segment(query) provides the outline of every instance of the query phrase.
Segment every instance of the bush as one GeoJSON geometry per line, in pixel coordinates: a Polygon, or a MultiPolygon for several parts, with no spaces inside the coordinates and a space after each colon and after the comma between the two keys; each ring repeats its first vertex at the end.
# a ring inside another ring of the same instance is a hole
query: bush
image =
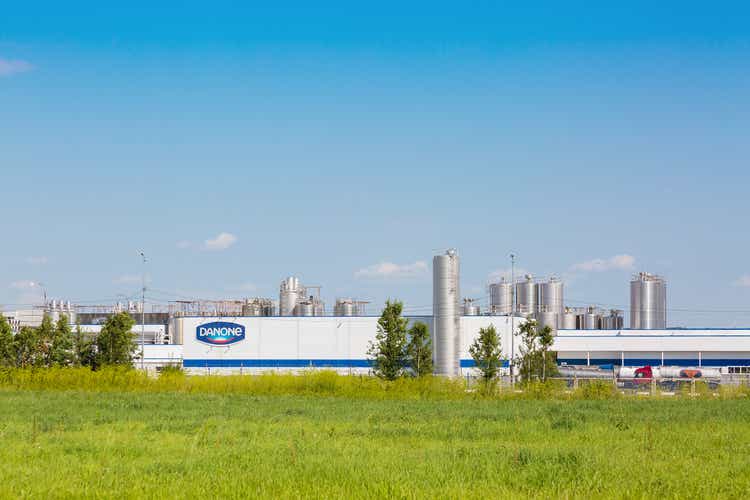
{"type": "Polygon", "coordinates": [[[613,399],[621,397],[621,393],[617,389],[611,381],[597,380],[592,380],[587,383],[582,384],[574,391],[573,395],[578,398],[592,400],[613,399]]]}

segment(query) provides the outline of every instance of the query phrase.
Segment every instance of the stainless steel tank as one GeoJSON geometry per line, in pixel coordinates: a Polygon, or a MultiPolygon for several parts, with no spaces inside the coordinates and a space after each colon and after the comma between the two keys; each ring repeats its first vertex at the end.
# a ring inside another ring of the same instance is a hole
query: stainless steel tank
{"type": "Polygon", "coordinates": [[[334,308],[334,316],[354,316],[355,309],[353,301],[350,299],[337,299],[334,308]]]}
{"type": "Polygon", "coordinates": [[[433,320],[434,326],[433,359],[436,374],[451,377],[459,376],[460,334],[460,319],[459,258],[455,250],[449,250],[443,255],[435,256],[433,260],[433,320]]]}
{"type": "Polygon", "coordinates": [[[609,315],[601,317],[601,329],[610,330],[618,330],[623,328],[623,319],[621,310],[610,310],[609,315]]]}
{"type": "Polygon", "coordinates": [[[568,329],[573,330],[577,328],[576,317],[576,313],[569,310],[565,310],[562,315],[559,321],[559,325],[560,329],[568,329]]]}
{"type": "Polygon", "coordinates": [[[302,302],[298,302],[295,311],[295,316],[314,316],[314,307],[312,303],[308,301],[304,301],[302,302]]]}
{"type": "Polygon", "coordinates": [[[243,303],[241,312],[243,316],[263,316],[263,311],[260,303],[254,301],[243,303]]]}
{"type": "Polygon", "coordinates": [[[636,329],[666,329],[666,282],[662,277],[642,272],[632,278],[630,285],[630,310],[631,328],[636,329]]]}
{"type": "Polygon", "coordinates": [[[555,332],[558,328],[558,319],[559,315],[558,312],[552,311],[541,311],[537,313],[537,322],[539,327],[542,328],[546,326],[550,327],[555,332]]]}
{"type": "Polygon", "coordinates": [[[552,276],[548,281],[538,284],[539,302],[539,310],[553,311],[562,314],[564,311],[564,286],[562,281],[558,278],[552,276]]]}
{"type": "Polygon", "coordinates": [[[583,316],[583,329],[588,330],[595,330],[600,328],[599,321],[599,315],[592,311],[587,311],[583,316]]]}
{"type": "Polygon", "coordinates": [[[478,316],[480,313],[480,306],[476,305],[473,299],[468,299],[464,298],[463,301],[463,307],[462,314],[465,316],[478,316]]]}
{"type": "Polygon", "coordinates": [[[531,275],[526,275],[524,279],[520,281],[516,284],[517,308],[518,313],[524,316],[533,315],[537,312],[538,308],[537,306],[538,288],[531,275]]]}
{"type": "Polygon", "coordinates": [[[313,315],[316,316],[325,316],[325,304],[321,301],[314,301],[313,304],[313,315]]]}
{"type": "Polygon", "coordinates": [[[297,302],[303,299],[305,295],[305,290],[300,285],[299,279],[295,277],[288,277],[281,283],[279,301],[279,316],[293,316],[297,302]]]}
{"type": "Polygon", "coordinates": [[[510,315],[512,311],[512,303],[513,299],[512,292],[512,285],[503,278],[500,282],[496,283],[490,284],[489,288],[490,296],[490,310],[493,314],[510,315]]]}

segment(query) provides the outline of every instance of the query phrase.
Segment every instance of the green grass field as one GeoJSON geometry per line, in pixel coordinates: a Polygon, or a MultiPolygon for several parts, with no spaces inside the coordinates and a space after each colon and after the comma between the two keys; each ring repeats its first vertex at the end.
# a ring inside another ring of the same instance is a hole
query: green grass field
{"type": "Polygon", "coordinates": [[[69,497],[76,496],[137,497],[395,497],[488,498],[503,495],[543,497],[593,497],[742,498],[750,491],[750,402],[746,398],[550,400],[406,397],[334,396],[319,394],[254,394],[245,392],[109,390],[33,390],[6,386],[0,389],[0,496],[69,497]]]}

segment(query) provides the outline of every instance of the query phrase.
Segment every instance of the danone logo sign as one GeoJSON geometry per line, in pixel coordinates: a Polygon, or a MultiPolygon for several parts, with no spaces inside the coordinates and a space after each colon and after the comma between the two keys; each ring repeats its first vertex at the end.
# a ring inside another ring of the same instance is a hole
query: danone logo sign
{"type": "Polygon", "coordinates": [[[196,330],[196,337],[198,341],[213,345],[229,345],[241,341],[245,339],[245,327],[239,324],[226,322],[214,322],[198,326],[196,330]]]}

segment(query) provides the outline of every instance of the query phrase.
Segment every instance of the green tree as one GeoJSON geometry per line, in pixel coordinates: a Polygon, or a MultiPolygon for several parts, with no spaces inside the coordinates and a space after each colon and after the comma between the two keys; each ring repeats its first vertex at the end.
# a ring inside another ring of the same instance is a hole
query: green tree
{"type": "Polygon", "coordinates": [[[402,317],[403,306],[402,302],[388,300],[378,321],[377,332],[375,342],[370,342],[368,351],[374,372],[378,377],[388,380],[394,380],[403,376],[406,363],[406,333],[408,320],[402,317]]]}
{"type": "Polygon", "coordinates": [[[420,377],[432,374],[433,370],[432,349],[432,343],[428,325],[422,322],[416,321],[408,331],[409,339],[406,349],[408,363],[416,377],[420,377]]]}
{"type": "Polygon", "coordinates": [[[548,376],[554,376],[557,372],[557,366],[555,353],[549,351],[554,339],[553,330],[548,326],[540,328],[535,320],[529,318],[523,323],[519,329],[521,336],[521,344],[520,348],[521,354],[520,371],[522,380],[528,382],[535,379],[545,381],[548,376]]]}
{"type": "Polygon", "coordinates": [[[43,366],[47,367],[52,366],[52,346],[55,334],[55,326],[50,315],[45,312],[41,325],[36,330],[36,349],[38,351],[33,364],[36,366],[43,366]]]}
{"type": "Polygon", "coordinates": [[[135,335],[132,331],[135,322],[129,314],[123,312],[112,315],[108,318],[96,339],[96,357],[97,365],[132,365],[133,355],[137,348],[135,341],[135,335]]]}
{"type": "Polygon", "coordinates": [[[73,345],[72,333],[67,315],[61,315],[56,323],[50,348],[50,359],[51,365],[60,366],[66,366],[70,365],[73,359],[73,353],[72,351],[73,345]]]}
{"type": "Polygon", "coordinates": [[[0,313],[0,366],[7,367],[14,366],[16,362],[14,344],[14,340],[11,326],[3,315],[0,313]]]}
{"type": "Polygon", "coordinates": [[[14,336],[13,343],[16,360],[15,364],[19,367],[27,367],[35,365],[39,357],[37,330],[30,327],[26,326],[21,328],[19,332],[14,336]]]}
{"type": "Polygon", "coordinates": [[[483,381],[486,383],[493,381],[497,376],[502,365],[502,358],[501,343],[495,327],[492,324],[485,328],[480,328],[479,334],[470,346],[469,351],[475,363],[481,374],[483,381]]]}
{"type": "Polygon", "coordinates": [[[72,335],[73,353],[72,363],[77,366],[95,366],[95,343],[86,337],[79,322],[76,323],[76,328],[72,335]]]}

